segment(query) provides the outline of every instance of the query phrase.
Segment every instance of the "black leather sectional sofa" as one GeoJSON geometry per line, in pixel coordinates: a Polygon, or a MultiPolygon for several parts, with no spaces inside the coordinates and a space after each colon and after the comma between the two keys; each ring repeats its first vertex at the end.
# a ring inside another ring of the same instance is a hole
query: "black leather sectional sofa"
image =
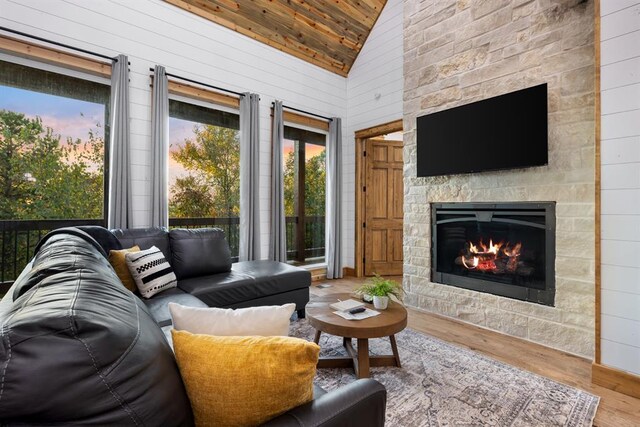
{"type": "MultiPolygon", "coordinates": [[[[0,425],[64,425],[173,426],[194,424],[191,408],[173,353],[157,321],[159,310],[146,304],[122,285],[106,258],[105,245],[121,243],[102,233],[100,244],[81,229],[61,229],[47,235],[39,245],[33,260],[16,281],[0,305],[0,425]]],[[[363,379],[328,393],[316,387],[313,401],[295,408],[268,422],[266,426],[384,426],[386,395],[384,387],[373,379],[363,379]]],[[[132,232],[117,233],[127,246],[132,240],[139,244],[154,233],[132,232]]],[[[259,279],[260,272],[258,263],[254,270],[249,268],[228,274],[259,279]]],[[[265,297],[239,292],[243,297],[228,305],[262,301],[265,297]]],[[[171,294],[188,302],[203,301],[181,290],[171,294]]],[[[225,280],[219,280],[221,292],[227,288],[225,280]]],[[[161,242],[154,237],[148,246],[161,242]]],[[[159,232],[161,241],[167,236],[159,232]]]]}
{"type": "Polygon", "coordinates": [[[99,240],[106,250],[137,245],[143,250],[155,246],[161,250],[172,267],[178,279],[178,287],[163,292],[145,301],[160,326],[171,324],[167,303],[173,301],[183,305],[228,308],[238,308],[265,305],[279,305],[287,303],[295,303],[298,317],[304,317],[304,309],[309,300],[309,287],[311,283],[311,275],[308,271],[283,263],[265,260],[257,261],[243,261],[232,264],[230,250],[222,229],[175,229],[168,231],[163,228],[145,228],[109,231],[98,227],[83,228],[99,240]],[[104,233],[113,234],[114,239],[104,233]]]}

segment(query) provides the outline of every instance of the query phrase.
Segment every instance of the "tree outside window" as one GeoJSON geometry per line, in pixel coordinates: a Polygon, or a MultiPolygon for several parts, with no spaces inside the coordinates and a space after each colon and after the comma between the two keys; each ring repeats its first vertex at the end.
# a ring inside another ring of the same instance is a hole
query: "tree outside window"
{"type": "Polygon", "coordinates": [[[234,258],[238,256],[239,223],[240,151],[238,131],[240,119],[238,115],[175,100],[170,100],[169,204],[170,226],[209,226],[222,228],[225,232],[234,258]]]}
{"type": "Polygon", "coordinates": [[[301,129],[285,126],[284,131],[284,195],[286,222],[287,246],[287,261],[297,265],[318,263],[325,262],[325,227],[326,147],[326,135],[301,129]]]}

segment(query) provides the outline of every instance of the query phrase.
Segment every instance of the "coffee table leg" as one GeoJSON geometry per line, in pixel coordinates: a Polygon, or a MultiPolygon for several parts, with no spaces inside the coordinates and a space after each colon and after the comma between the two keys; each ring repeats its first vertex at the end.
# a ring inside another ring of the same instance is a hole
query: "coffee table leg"
{"type": "Polygon", "coordinates": [[[360,337],[357,341],[358,367],[357,378],[369,378],[370,374],[369,347],[368,349],[368,339],[360,339],[360,337]]]}
{"type": "Polygon", "coordinates": [[[317,345],[318,344],[321,336],[321,332],[320,330],[316,330],[314,341],[317,345]]]}
{"type": "Polygon", "coordinates": [[[392,349],[392,352],[395,359],[396,365],[397,367],[401,368],[401,364],[397,346],[395,338],[395,335],[394,335],[389,336],[389,337],[392,349]]]}

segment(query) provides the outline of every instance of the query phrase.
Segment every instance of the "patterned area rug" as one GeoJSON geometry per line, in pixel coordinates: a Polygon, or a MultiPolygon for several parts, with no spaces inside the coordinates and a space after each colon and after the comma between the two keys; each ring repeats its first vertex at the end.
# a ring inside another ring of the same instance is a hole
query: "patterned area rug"
{"type": "MultiPolygon", "coordinates": [[[[599,398],[586,392],[519,369],[474,352],[409,329],[396,335],[402,367],[371,368],[372,377],[386,386],[388,394],[386,425],[395,427],[405,426],[409,427],[427,426],[440,427],[467,426],[515,426],[565,426],[572,427],[591,426],[599,403],[599,398]]],[[[335,389],[354,381],[355,376],[352,369],[319,369],[316,378],[316,383],[327,390],[335,389]]],[[[322,356],[346,355],[341,338],[322,333],[320,344],[322,356]]],[[[291,335],[309,340],[313,339],[315,330],[304,319],[293,322],[291,326],[291,335]]],[[[389,339],[373,339],[369,344],[371,354],[391,354],[389,339]]]]}

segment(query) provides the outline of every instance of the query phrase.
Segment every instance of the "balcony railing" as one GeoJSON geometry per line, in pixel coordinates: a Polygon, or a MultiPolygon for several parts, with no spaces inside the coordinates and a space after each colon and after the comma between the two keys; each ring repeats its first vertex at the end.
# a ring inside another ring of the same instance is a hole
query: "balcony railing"
{"type": "Polygon", "coordinates": [[[299,221],[299,217],[286,217],[287,260],[299,264],[306,264],[324,261],[325,253],[325,216],[308,216],[304,217],[304,221],[299,221]]]}
{"type": "Polygon", "coordinates": [[[0,283],[10,283],[15,280],[34,255],[34,250],[39,240],[50,231],[56,229],[66,227],[92,225],[97,225],[104,226],[104,220],[100,219],[66,219],[62,220],[0,220],[0,283]]]}
{"type": "MultiPolygon", "coordinates": [[[[65,227],[95,225],[104,226],[105,222],[101,219],[66,219],[62,220],[0,220],[0,284],[9,284],[15,280],[34,255],[34,250],[39,240],[51,230],[65,227]]],[[[324,216],[307,216],[300,222],[297,217],[286,217],[287,260],[297,263],[308,263],[323,260],[325,253],[324,241],[325,225],[324,216]],[[299,235],[300,225],[304,224],[304,235],[299,235]]],[[[239,218],[234,216],[229,218],[169,218],[169,228],[190,228],[213,227],[221,228],[225,233],[231,252],[233,262],[238,261],[239,239],[239,218]]]]}

